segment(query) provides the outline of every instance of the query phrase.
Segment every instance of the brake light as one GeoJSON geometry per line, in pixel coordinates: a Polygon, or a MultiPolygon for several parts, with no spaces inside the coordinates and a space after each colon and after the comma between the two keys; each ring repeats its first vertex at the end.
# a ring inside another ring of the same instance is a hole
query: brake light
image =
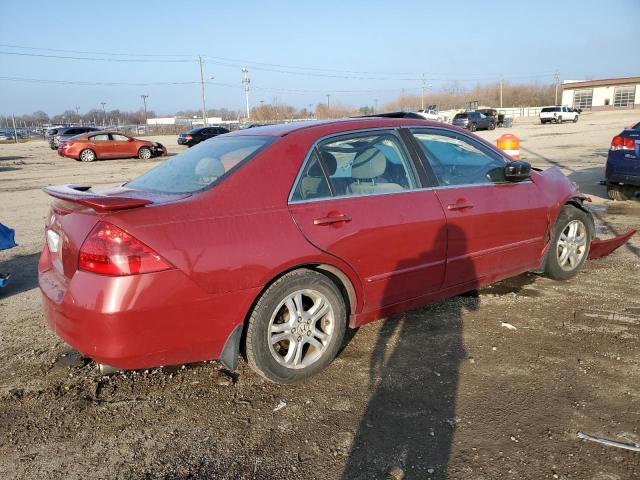
{"type": "Polygon", "coordinates": [[[99,222],[91,232],[81,247],[79,255],[79,269],[94,273],[115,276],[123,276],[162,271],[173,267],[155,251],[121,229],[111,224],[104,222],[99,222]]]}
{"type": "Polygon", "coordinates": [[[635,140],[632,138],[620,136],[615,136],[612,140],[610,150],[635,150],[635,140]]]}

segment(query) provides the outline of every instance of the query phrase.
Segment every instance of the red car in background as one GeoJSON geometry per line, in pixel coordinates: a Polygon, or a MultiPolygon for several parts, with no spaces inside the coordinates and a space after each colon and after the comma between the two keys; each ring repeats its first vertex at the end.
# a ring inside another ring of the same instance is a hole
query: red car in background
{"type": "Polygon", "coordinates": [[[142,159],[148,159],[157,156],[167,156],[167,149],[159,143],[133,138],[118,132],[102,131],[82,134],[61,142],[58,148],[58,155],[73,158],[80,161],[91,162],[100,159],[127,158],[136,157],[142,159]]]}
{"type": "Polygon", "coordinates": [[[575,276],[588,257],[610,253],[633,233],[606,242],[594,241],[594,221],[583,203],[587,198],[556,168],[537,172],[524,162],[516,162],[490,144],[463,129],[415,119],[363,118],[338,121],[304,122],[247,129],[216,137],[172,158],[121,187],[99,192],[87,187],[63,186],[45,188],[55,198],[46,224],[46,241],[38,266],[46,320],[60,337],[96,363],[122,369],[135,369],[216,359],[232,370],[242,349],[250,366],[270,381],[289,383],[304,379],[328,365],[339,351],[347,328],[354,328],[377,319],[452,296],[528,271],[543,272],[559,281],[575,276]]]}

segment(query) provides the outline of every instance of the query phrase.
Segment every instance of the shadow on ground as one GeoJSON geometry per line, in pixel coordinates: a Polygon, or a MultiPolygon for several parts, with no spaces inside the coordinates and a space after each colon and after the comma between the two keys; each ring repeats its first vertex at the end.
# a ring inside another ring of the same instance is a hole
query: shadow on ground
{"type": "MultiPolygon", "coordinates": [[[[459,364],[465,357],[462,335],[464,309],[475,310],[479,308],[479,297],[476,293],[469,296],[459,297],[388,319],[380,327],[377,341],[371,355],[369,371],[372,394],[361,421],[342,478],[346,480],[381,478],[402,478],[393,472],[403,470],[405,480],[415,478],[446,479],[450,453],[457,421],[456,408],[459,364]]],[[[407,259],[398,263],[385,291],[382,305],[389,305],[389,299],[394,297],[397,287],[394,282],[403,282],[402,273],[433,260],[433,252],[426,251],[418,258],[407,259]]],[[[470,260],[462,260],[458,265],[460,278],[475,280],[476,274],[470,260]]],[[[446,236],[443,230],[436,243],[446,236]]],[[[449,280],[443,278],[444,285],[449,280]]]]}
{"type": "Polygon", "coordinates": [[[0,290],[0,298],[6,298],[32,289],[38,286],[37,269],[37,265],[39,253],[34,254],[15,256],[6,261],[0,262],[0,273],[4,274],[9,273],[11,277],[7,285],[0,290]]]}

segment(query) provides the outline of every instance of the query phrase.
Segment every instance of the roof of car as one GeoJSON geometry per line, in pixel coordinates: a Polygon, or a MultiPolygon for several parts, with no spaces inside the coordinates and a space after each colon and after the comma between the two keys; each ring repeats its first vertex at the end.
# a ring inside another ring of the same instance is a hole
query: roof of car
{"type": "Polygon", "coordinates": [[[376,117],[373,116],[369,117],[358,117],[341,119],[301,121],[256,127],[248,129],[239,130],[231,133],[231,135],[254,135],[275,136],[282,137],[297,131],[302,130],[325,127],[330,125],[343,126],[345,131],[351,130],[371,128],[408,126],[423,125],[442,126],[442,123],[425,120],[421,118],[400,118],[376,117]]]}

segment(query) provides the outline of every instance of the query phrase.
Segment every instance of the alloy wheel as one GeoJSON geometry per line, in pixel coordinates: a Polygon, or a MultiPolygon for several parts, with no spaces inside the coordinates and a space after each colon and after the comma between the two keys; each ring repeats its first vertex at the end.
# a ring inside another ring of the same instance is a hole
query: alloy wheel
{"type": "Polygon", "coordinates": [[[574,270],[581,262],[587,250],[587,234],[586,227],[582,221],[578,220],[572,220],[564,228],[558,239],[556,251],[559,266],[566,271],[574,270]]]}
{"type": "Polygon", "coordinates": [[[328,299],[318,291],[310,289],[296,291],[288,295],[276,308],[270,320],[268,331],[269,349],[272,355],[279,364],[292,369],[299,369],[307,367],[321,358],[326,350],[329,344],[335,329],[335,318],[333,309],[328,299]]]}

